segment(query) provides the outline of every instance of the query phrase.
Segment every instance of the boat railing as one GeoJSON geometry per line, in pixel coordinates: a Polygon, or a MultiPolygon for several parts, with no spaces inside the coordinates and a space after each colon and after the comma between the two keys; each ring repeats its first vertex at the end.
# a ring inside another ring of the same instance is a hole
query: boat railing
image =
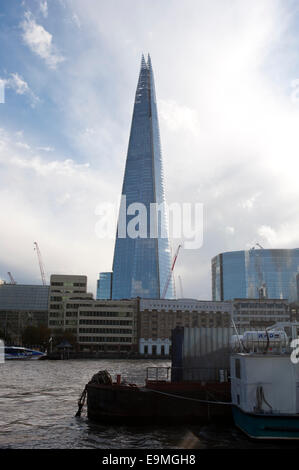
{"type": "Polygon", "coordinates": [[[264,353],[276,355],[279,354],[279,355],[286,354],[288,355],[291,354],[293,348],[291,346],[290,342],[286,341],[284,342],[280,342],[268,341],[264,339],[256,339],[252,340],[248,338],[246,342],[241,340],[240,344],[233,344],[230,349],[232,353],[236,352],[255,353],[264,353]]]}
{"type": "Polygon", "coordinates": [[[146,370],[146,381],[161,381],[174,382],[189,381],[212,382],[228,382],[230,374],[229,369],[225,368],[196,368],[192,367],[188,368],[184,367],[148,367],[146,370]]]}
{"type": "Polygon", "coordinates": [[[170,381],[171,377],[171,371],[172,367],[147,367],[146,372],[146,380],[149,381],[170,381]]]}

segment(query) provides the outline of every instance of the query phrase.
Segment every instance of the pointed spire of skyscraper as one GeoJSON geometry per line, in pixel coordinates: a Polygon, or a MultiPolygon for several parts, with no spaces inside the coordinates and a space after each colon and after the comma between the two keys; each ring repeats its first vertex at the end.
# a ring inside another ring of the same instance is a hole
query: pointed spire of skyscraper
{"type": "Polygon", "coordinates": [[[147,65],[145,61],[144,55],[142,52],[141,64],[141,68],[147,68],[147,65]]]}
{"type": "MultiPolygon", "coordinates": [[[[168,234],[167,222],[166,218],[152,214],[151,205],[156,203],[160,208],[165,203],[158,117],[153,74],[150,56],[146,62],[142,53],[141,66],[135,99],[122,193],[124,200],[124,213],[120,209],[119,221],[124,214],[126,225],[126,232],[125,237],[117,232],[115,245],[113,267],[112,299],[117,299],[137,297],[150,298],[160,298],[171,269],[171,261],[168,234]],[[134,217],[130,211],[136,203],[145,209],[147,221],[144,233],[130,236],[127,230],[134,222],[134,217]],[[152,236],[151,227],[152,221],[156,231],[156,237],[152,236]]],[[[171,280],[165,298],[173,298],[173,284],[171,280]]]]}

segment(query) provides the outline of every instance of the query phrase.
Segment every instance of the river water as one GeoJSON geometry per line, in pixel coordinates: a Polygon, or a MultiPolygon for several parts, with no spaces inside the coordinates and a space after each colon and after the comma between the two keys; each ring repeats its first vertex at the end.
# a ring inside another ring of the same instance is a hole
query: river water
{"type": "Polygon", "coordinates": [[[146,367],[169,366],[170,362],[157,360],[153,361],[131,360],[79,360],[45,361],[8,361],[0,366],[0,449],[76,449],[80,448],[117,449],[198,449],[221,448],[268,448],[278,447],[277,443],[255,443],[249,440],[233,427],[223,427],[212,425],[199,426],[139,427],[105,426],[89,422],[84,411],[80,418],[76,417],[78,399],[86,383],[91,379],[92,375],[100,370],[107,369],[113,377],[119,373],[129,381],[142,385],[144,384],[146,367]]]}

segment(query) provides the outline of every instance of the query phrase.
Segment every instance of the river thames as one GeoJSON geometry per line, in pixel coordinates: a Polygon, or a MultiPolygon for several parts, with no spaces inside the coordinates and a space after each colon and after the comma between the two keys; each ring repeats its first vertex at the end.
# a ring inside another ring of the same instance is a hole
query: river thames
{"type": "MultiPolygon", "coordinates": [[[[76,417],[78,399],[85,385],[97,371],[107,369],[115,380],[115,374],[120,374],[130,382],[144,386],[146,367],[157,366],[169,366],[170,362],[157,360],[153,361],[133,360],[102,360],[31,361],[8,361],[0,365],[0,449],[13,449],[191,449],[232,448],[241,449],[282,447],[274,443],[257,443],[250,441],[234,427],[222,427],[218,425],[191,426],[153,427],[108,426],[92,423],[86,418],[86,407],[80,417],[76,417]]],[[[287,448],[297,448],[294,444],[288,443],[287,448]]]]}

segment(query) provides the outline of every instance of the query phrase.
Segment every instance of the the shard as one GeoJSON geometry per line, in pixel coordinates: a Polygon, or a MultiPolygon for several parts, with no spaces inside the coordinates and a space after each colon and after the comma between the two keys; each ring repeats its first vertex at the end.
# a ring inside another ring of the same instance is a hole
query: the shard
{"type": "Polygon", "coordinates": [[[153,72],[150,57],[146,61],[142,55],[141,66],[135,100],[129,142],[122,191],[122,203],[119,214],[114,254],[113,266],[112,299],[119,299],[140,297],[147,298],[173,298],[173,279],[167,284],[171,270],[171,255],[168,235],[167,218],[165,210],[160,211],[155,209],[155,204],[159,207],[165,209],[165,200],[158,116],[153,72]],[[138,236],[129,234],[129,229],[124,233],[124,224],[128,229],[131,223],[139,233],[138,236]],[[146,219],[143,218],[140,224],[136,223],[136,217],[144,214],[144,208],[146,212],[146,219]],[[140,209],[139,213],[136,207],[140,209]]]}

